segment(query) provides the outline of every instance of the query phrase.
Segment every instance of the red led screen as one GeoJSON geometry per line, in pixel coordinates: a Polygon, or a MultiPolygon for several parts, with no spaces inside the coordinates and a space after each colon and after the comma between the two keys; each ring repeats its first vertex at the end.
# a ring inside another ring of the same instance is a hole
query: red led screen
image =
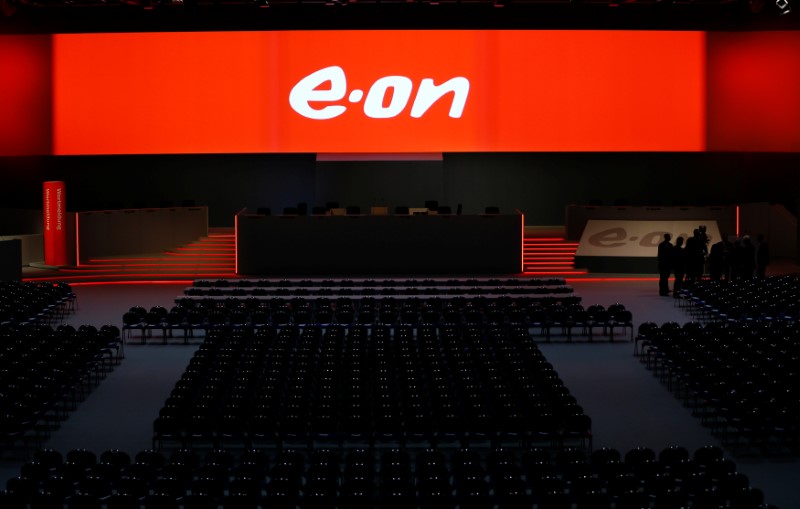
{"type": "Polygon", "coordinates": [[[533,151],[795,151],[800,150],[800,32],[709,33],[686,31],[430,31],[325,31],[78,34],[0,37],[0,68],[15,71],[0,74],[0,93],[12,100],[0,102],[0,155],[42,154],[259,153],[265,152],[394,153],[533,151]]]}
{"type": "Polygon", "coordinates": [[[507,151],[696,151],[704,148],[704,33],[692,32],[534,31],[332,31],[312,32],[173,33],[60,35],[55,37],[55,153],[352,152],[507,151]]]}

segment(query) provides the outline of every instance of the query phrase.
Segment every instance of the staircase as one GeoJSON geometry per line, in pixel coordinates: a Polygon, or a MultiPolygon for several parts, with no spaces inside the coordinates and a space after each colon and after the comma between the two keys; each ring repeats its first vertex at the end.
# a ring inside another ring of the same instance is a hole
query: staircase
{"type": "Polygon", "coordinates": [[[235,278],[235,239],[233,233],[212,233],[207,236],[180,247],[168,250],[161,254],[123,257],[106,257],[91,259],[83,262],[79,266],[60,268],[55,276],[47,277],[71,282],[94,281],[138,281],[147,280],[170,281],[188,281],[201,278],[235,278]]]}
{"type": "MultiPolygon", "coordinates": [[[[186,245],[169,250],[161,254],[135,257],[110,257],[91,259],[78,266],[59,269],[56,274],[41,277],[26,278],[26,280],[41,280],[57,279],[69,282],[94,281],[137,281],[148,280],[171,281],[189,281],[194,279],[235,278],[235,234],[224,231],[210,234],[186,245]]],[[[524,241],[524,276],[570,276],[587,274],[586,270],[575,269],[574,260],[578,243],[565,241],[562,237],[538,234],[526,234],[524,241]]]]}
{"type": "Polygon", "coordinates": [[[526,235],[524,239],[523,254],[524,274],[537,276],[562,275],[580,275],[587,274],[586,270],[575,269],[574,264],[575,255],[578,247],[578,242],[566,242],[563,237],[538,236],[530,236],[526,235]]]}

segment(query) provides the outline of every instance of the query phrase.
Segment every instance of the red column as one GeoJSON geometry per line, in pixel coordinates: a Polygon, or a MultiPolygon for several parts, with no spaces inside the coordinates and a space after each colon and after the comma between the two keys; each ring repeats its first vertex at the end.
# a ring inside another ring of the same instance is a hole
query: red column
{"type": "Polygon", "coordinates": [[[68,264],[67,250],[66,195],[64,181],[49,181],[43,183],[43,197],[44,245],[45,265],[62,266],[68,264]]]}

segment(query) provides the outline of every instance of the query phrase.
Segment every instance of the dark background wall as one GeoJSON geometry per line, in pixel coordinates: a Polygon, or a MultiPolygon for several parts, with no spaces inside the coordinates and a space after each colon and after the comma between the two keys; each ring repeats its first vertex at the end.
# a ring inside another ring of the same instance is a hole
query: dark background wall
{"type": "Polygon", "coordinates": [[[314,154],[258,155],[103,156],[71,157],[0,157],[0,202],[3,208],[41,208],[41,183],[46,180],[65,180],[69,211],[158,206],[168,203],[179,206],[185,199],[209,207],[209,226],[233,226],[233,213],[242,208],[270,207],[274,213],[303,201],[311,206],[337,200],[342,206],[359,205],[366,211],[372,205],[395,205],[422,206],[425,200],[433,199],[454,209],[461,202],[465,213],[480,213],[488,205],[495,205],[508,212],[518,208],[526,214],[526,224],[563,225],[566,205],[596,203],[610,204],[713,205],[763,201],[784,204],[794,213],[800,194],[800,153],[503,153],[487,154],[445,154],[442,161],[316,162],[314,154]]]}

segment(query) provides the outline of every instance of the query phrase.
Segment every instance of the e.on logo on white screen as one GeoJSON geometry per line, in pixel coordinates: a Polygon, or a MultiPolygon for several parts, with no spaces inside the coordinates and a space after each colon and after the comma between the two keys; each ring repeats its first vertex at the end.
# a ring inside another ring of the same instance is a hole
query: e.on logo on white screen
{"type": "Polygon", "coordinates": [[[438,85],[430,78],[423,78],[415,90],[415,83],[408,77],[396,75],[378,78],[370,87],[366,93],[360,89],[348,90],[346,73],[340,66],[329,66],[314,72],[303,78],[293,87],[289,95],[289,103],[293,110],[304,117],[314,120],[329,120],[344,114],[349,107],[341,104],[323,104],[338,102],[346,98],[349,103],[355,104],[363,102],[363,114],[369,118],[378,119],[394,118],[401,114],[411,101],[410,118],[420,118],[438,101],[451,92],[452,96],[448,117],[453,118],[461,118],[469,94],[470,84],[468,79],[462,76],[454,77],[438,85]],[[329,87],[322,87],[329,82],[329,87]]]}

